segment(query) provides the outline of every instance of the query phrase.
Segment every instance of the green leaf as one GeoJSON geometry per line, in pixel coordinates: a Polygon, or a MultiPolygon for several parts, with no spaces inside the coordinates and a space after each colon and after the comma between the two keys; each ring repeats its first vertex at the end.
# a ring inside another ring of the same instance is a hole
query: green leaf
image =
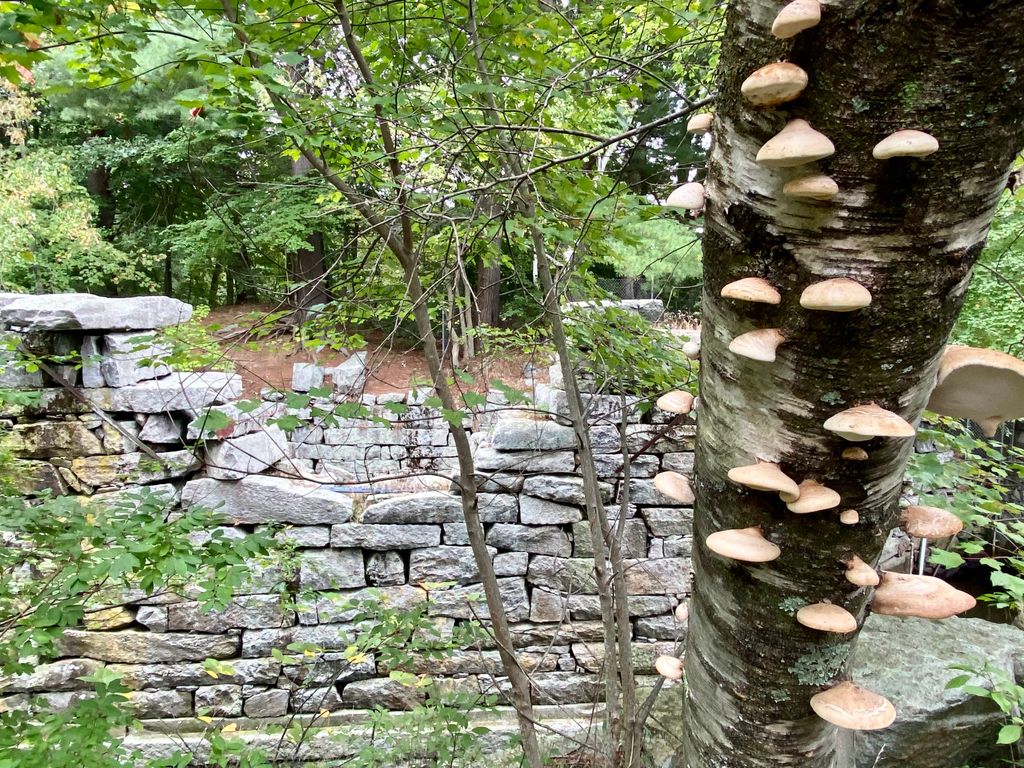
{"type": "Polygon", "coordinates": [[[930,551],[929,562],[946,568],[955,568],[963,565],[965,561],[963,557],[957,553],[936,549],[930,551]]]}
{"type": "Polygon", "coordinates": [[[965,674],[963,675],[959,675],[950,680],[945,687],[947,689],[951,689],[963,687],[965,685],[972,679],[973,675],[969,674],[965,674]]]}
{"type": "Polygon", "coordinates": [[[1022,735],[1022,726],[1014,724],[1010,724],[1002,727],[998,734],[997,743],[1002,745],[1009,744],[1013,744],[1020,740],[1022,735]]]}

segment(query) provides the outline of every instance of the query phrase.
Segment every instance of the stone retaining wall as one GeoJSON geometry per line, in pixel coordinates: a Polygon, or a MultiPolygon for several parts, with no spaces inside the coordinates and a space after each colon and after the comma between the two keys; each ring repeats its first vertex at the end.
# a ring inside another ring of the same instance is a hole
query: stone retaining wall
{"type": "MultiPolygon", "coordinates": [[[[165,345],[152,331],[189,318],[191,307],[164,297],[116,300],[76,295],[34,297],[2,295],[0,317],[9,343],[45,355],[67,355],[31,373],[10,363],[0,376],[0,385],[39,393],[35,403],[3,406],[4,446],[16,455],[23,491],[103,496],[147,485],[184,510],[200,504],[221,509],[224,535],[241,537],[272,524],[291,553],[295,574],[260,568],[224,612],[203,613],[189,594],[135,599],[65,634],[59,659],[5,685],[5,706],[67,706],[90,687],[78,678],[104,665],[122,674],[141,720],[174,718],[179,731],[197,715],[258,720],[380,706],[404,710],[423,698],[423,690],[400,685],[373,656],[353,661],[343,654],[358,628],[344,603],[375,588],[391,606],[425,605],[443,636],[487,612],[474,598],[481,591],[457,496],[450,492],[454,452],[446,423],[425,392],[360,396],[366,363],[358,357],[331,371],[299,366],[295,382],[308,396],[267,392],[260,401],[242,401],[238,375],[177,372],[161,361],[165,345]],[[317,647],[309,664],[285,666],[274,655],[296,641],[317,647]],[[202,666],[204,658],[222,659],[231,671],[212,677],[202,666]]],[[[511,408],[497,391],[465,423],[475,447],[482,518],[521,663],[531,674],[539,702],[566,705],[600,698],[601,627],[572,430],[554,418],[565,409],[564,392],[537,385],[532,406],[511,408]]],[[[651,479],[661,469],[692,472],[694,425],[686,422],[666,431],[667,414],[641,411],[633,399],[626,404],[626,447],[633,454],[658,434],[656,445],[633,461],[623,534],[638,672],[652,676],[655,656],[671,652],[680,634],[672,613],[689,588],[692,511],[657,492],[651,479]]],[[[486,642],[439,660],[413,656],[406,671],[443,678],[450,689],[501,692],[507,689],[494,647],[486,642]]],[[[620,433],[623,399],[591,395],[592,435],[604,499],[617,519],[624,491],[620,433]]]]}

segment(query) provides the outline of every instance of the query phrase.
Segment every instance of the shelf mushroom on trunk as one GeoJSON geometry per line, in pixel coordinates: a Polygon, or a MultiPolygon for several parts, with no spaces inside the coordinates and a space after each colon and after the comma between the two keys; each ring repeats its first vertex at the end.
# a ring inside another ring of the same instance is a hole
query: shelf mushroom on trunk
{"type": "Polygon", "coordinates": [[[927,405],[928,409],[945,416],[971,419],[979,424],[987,436],[993,437],[1002,421],[1024,418],[1024,361],[997,350],[951,345],[944,349],[937,376],[936,383],[927,405]]]}

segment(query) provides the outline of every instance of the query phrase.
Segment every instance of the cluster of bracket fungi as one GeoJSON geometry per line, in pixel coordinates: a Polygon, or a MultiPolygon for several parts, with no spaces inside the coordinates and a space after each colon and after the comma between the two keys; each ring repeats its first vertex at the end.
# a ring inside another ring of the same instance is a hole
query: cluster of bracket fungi
{"type": "MultiPolygon", "coordinates": [[[[944,349],[927,407],[938,414],[975,421],[991,437],[1003,421],[1024,417],[1024,362],[1000,351],[949,345],[944,349]]],[[[845,578],[856,588],[874,589],[870,610],[887,615],[943,619],[973,608],[975,599],[934,576],[879,572],[854,553],[845,558],[845,578]]],[[[732,482],[755,491],[777,493],[790,512],[803,515],[842,508],[841,494],[812,478],[797,483],[775,463],[758,459],[755,464],[732,468],[727,475],[732,482]]],[[[888,727],[897,715],[888,699],[846,680],[811,697],[810,704],[817,716],[844,729],[870,730],[888,727]]],[[[756,162],[766,168],[798,168],[835,154],[834,144],[802,119],[792,119],[757,152],[756,162]]],[[[837,413],[826,420],[823,427],[848,443],[915,437],[915,427],[897,414],[870,402],[837,413]]],[[[740,93],[752,105],[769,108],[797,99],[809,82],[805,70],[784,60],[758,69],[743,82],[740,93]]],[[[752,565],[774,562],[783,552],[758,526],[714,532],[704,540],[708,549],[721,557],[752,565]]],[[[799,303],[806,310],[846,313],[865,310],[873,299],[869,289],[849,277],[836,277],[811,284],[802,291],[799,303]]],[[[949,538],[959,533],[963,523],[951,513],[937,507],[909,506],[902,511],[901,527],[912,536],[924,539],[949,538]]],[[[858,618],[841,606],[825,601],[799,608],[795,617],[801,625],[817,631],[846,635],[859,629],[858,618]]],[[[881,140],[873,149],[873,158],[924,157],[940,149],[937,139],[919,130],[900,130],[881,140]]],[[[779,12],[771,28],[775,38],[788,39],[821,22],[820,0],[793,0],[779,12]]],[[[779,328],[764,328],[737,335],[728,346],[731,353],[757,361],[774,362],[777,349],[787,339],[779,328]]],[[[783,197],[812,202],[829,202],[839,195],[839,185],[826,174],[812,171],[792,177],[782,188],[783,197]]],[[[720,296],[733,301],[779,305],[783,297],[764,277],[747,276],[723,286],[720,296]]],[[[705,205],[705,187],[692,181],[672,191],[665,206],[699,212],[705,205]]],[[[684,504],[692,503],[695,497],[685,476],[665,471],[654,478],[657,489],[684,504]]],[[[694,406],[693,396],[676,390],[661,397],[656,405],[664,411],[686,415],[694,406]]],[[[655,666],[669,680],[683,677],[683,661],[666,655],[655,666]]],[[[686,128],[695,135],[710,132],[715,118],[710,112],[693,115],[686,128]]],[[[842,458],[849,461],[871,461],[870,453],[858,444],[842,448],[842,458]]],[[[842,524],[855,525],[861,520],[857,509],[842,509],[837,517],[842,524]]]]}

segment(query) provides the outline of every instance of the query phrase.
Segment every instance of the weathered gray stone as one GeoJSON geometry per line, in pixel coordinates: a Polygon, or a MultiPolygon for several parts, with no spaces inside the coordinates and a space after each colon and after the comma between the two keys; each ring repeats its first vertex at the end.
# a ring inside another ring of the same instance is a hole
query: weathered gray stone
{"type": "Polygon", "coordinates": [[[559,592],[573,593],[596,594],[596,585],[592,559],[578,558],[564,558],[544,556],[535,556],[530,562],[527,578],[529,583],[559,592]]]}
{"type": "Polygon", "coordinates": [[[83,423],[76,421],[44,421],[27,424],[17,424],[5,432],[0,440],[0,445],[16,457],[33,458],[69,458],[99,455],[104,453],[104,448],[99,438],[83,423]]]}
{"type": "Polygon", "coordinates": [[[488,446],[481,446],[473,453],[477,468],[481,470],[493,470],[505,472],[545,473],[573,472],[575,465],[575,457],[573,451],[556,451],[544,453],[522,451],[522,452],[507,453],[499,452],[488,446]]]}
{"type": "Polygon", "coordinates": [[[260,431],[208,445],[205,468],[208,476],[217,479],[241,479],[247,475],[261,472],[280,460],[290,455],[290,448],[285,433],[277,426],[269,426],[260,431]]]}
{"type": "Polygon", "coordinates": [[[268,426],[268,422],[283,416],[286,410],[282,403],[274,402],[262,402],[253,408],[244,410],[234,403],[228,403],[201,409],[190,409],[189,413],[191,418],[187,426],[186,438],[190,440],[235,438],[261,430],[268,426]],[[226,418],[227,426],[219,426],[226,418]]]}
{"type": "Polygon", "coordinates": [[[627,590],[630,595],[665,595],[684,594],[689,592],[689,579],[690,565],[687,560],[680,558],[666,558],[658,560],[624,560],[624,567],[627,590]]]}
{"type": "Polygon", "coordinates": [[[296,548],[323,548],[330,545],[330,528],[326,526],[290,526],[275,533],[275,540],[296,548]]]}
{"type": "Polygon", "coordinates": [[[367,354],[364,350],[354,354],[337,367],[326,369],[325,373],[330,375],[336,394],[352,395],[361,393],[364,387],[369,374],[369,369],[367,365],[367,354]]]}
{"type": "MultiPolygon", "coordinates": [[[[482,587],[478,585],[469,585],[431,592],[431,602],[428,609],[430,615],[464,619],[477,618],[488,621],[487,605],[482,598],[482,587]],[[470,599],[479,595],[479,599],[470,599]]],[[[530,610],[524,581],[519,578],[504,578],[498,580],[500,594],[509,621],[513,622],[525,620],[530,610]]]]}
{"type": "Polygon", "coordinates": [[[467,528],[465,523],[459,522],[454,523],[447,523],[443,524],[443,542],[447,545],[454,545],[461,546],[470,545],[467,528]]]}
{"type": "Polygon", "coordinates": [[[525,576],[528,568],[529,556],[528,552],[503,552],[495,555],[492,559],[495,575],[499,577],[510,576],[525,576]]]}
{"type": "Polygon", "coordinates": [[[240,524],[259,524],[273,522],[282,522],[300,525],[346,523],[352,516],[353,502],[349,496],[332,492],[315,483],[291,479],[266,476],[248,476],[238,481],[224,481],[208,478],[192,480],[185,485],[182,494],[182,502],[185,507],[199,505],[210,508],[220,508],[229,522],[240,524]]]}
{"type": "Polygon", "coordinates": [[[193,712],[192,693],[185,691],[163,690],[140,690],[128,694],[128,704],[137,718],[144,719],[170,718],[190,716],[193,712]]]}
{"type": "Polygon", "coordinates": [[[0,304],[0,321],[4,326],[28,330],[54,331],[61,330],[147,330],[175,325],[185,322],[191,317],[193,307],[178,300],[162,296],[149,296],[126,298],[108,298],[82,293],[69,293],[56,295],[37,295],[3,294],[0,304]]]}
{"type": "Polygon", "coordinates": [[[104,452],[109,454],[139,451],[141,447],[139,437],[139,427],[134,420],[117,419],[112,422],[104,420],[100,425],[104,452]]]}
{"type": "Polygon", "coordinates": [[[693,527],[693,512],[692,508],[668,507],[649,507],[642,510],[641,514],[652,534],[659,537],[678,536],[687,536],[692,535],[693,527]]]}
{"type": "Polygon", "coordinates": [[[669,536],[664,539],[663,548],[663,556],[669,558],[691,558],[693,542],[692,536],[669,536]]]}
{"type": "Polygon", "coordinates": [[[134,617],[138,623],[146,627],[153,632],[167,632],[169,627],[168,609],[164,606],[139,606],[134,617]]]}
{"type": "Polygon", "coordinates": [[[282,667],[282,678],[278,683],[284,687],[283,680],[287,680],[296,685],[311,686],[342,683],[352,680],[372,678],[376,673],[375,659],[369,655],[353,661],[343,653],[323,653],[314,658],[303,657],[299,664],[290,664],[282,667]]]}
{"type": "Polygon", "coordinates": [[[664,454],[662,458],[662,468],[667,471],[676,471],[690,477],[694,471],[695,453],[691,452],[675,452],[664,454]]]}
{"type": "Polygon", "coordinates": [[[80,351],[82,370],[82,386],[86,388],[99,388],[107,386],[100,367],[101,359],[101,337],[93,335],[88,335],[83,338],[80,351]]]}
{"type": "Polygon", "coordinates": [[[556,526],[530,526],[510,524],[496,524],[487,532],[487,543],[501,549],[564,557],[568,557],[571,553],[572,546],[567,534],[556,526]]]}
{"type": "Polygon", "coordinates": [[[288,712],[289,696],[288,690],[268,690],[252,695],[245,699],[243,707],[243,714],[248,717],[259,718],[284,716],[288,712]]]}
{"type": "Polygon", "coordinates": [[[242,713],[242,686],[236,685],[211,685],[197,688],[195,692],[195,712],[212,717],[239,717],[242,713]]]}
{"type": "Polygon", "coordinates": [[[362,550],[357,549],[333,549],[320,551],[308,551],[302,553],[300,564],[300,584],[302,588],[318,590],[339,589],[365,586],[364,566],[362,550]]]}
{"type": "Polygon", "coordinates": [[[578,508],[530,496],[520,496],[520,520],[523,524],[532,525],[553,525],[574,523],[582,519],[582,513],[578,508]]]}
{"type": "Polygon", "coordinates": [[[157,452],[158,460],[152,458],[147,454],[141,452],[110,456],[95,456],[72,459],[70,469],[80,482],[93,487],[130,484],[147,484],[184,476],[198,469],[202,462],[189,449],[169,452],[157,452]]]}
{"type": "MultiPolygon", "coordinates": [[[[269,656],[275,648],[289,654],[286,648],[293,643],[321,650],[338,650],[346,648],[354,639],[357,629],[349,624],[334,623],[309,626],[296,626],[280,629],[248,630],[243,633],[242,649],[241,654],[243,658],[252,662],[266,661],[262,657],[269,656]]],[[[257,679],[243,681],[257,684],[257,679]]],[[[232,662],[234,666],[243,662],[232,662]]]]}
{"type": "MultiPolygon", "coordinates": [[[[152,413],[192,410],[236,399],[242,396],[242,384],[239,375],[219,372],[173,372],[163,378],[118,388],[108,388],[85,389],[80,393],[92,405],[104,411],[119,412],[152,413]]],[[[54,394],[53,400],[59,404],[59,398],[54,394]]],[[[80,412],[79,407],[69,412],[80,412]]]]}
{"type": "Polygon", "coordinates": [[[649,424],[632,424],[626,426],[627,446],[631,453],[641,450],[649,441],[654,441],[649,449],[660,453],[671,452],[693,452],[695,443],[696,429],[695,424],[681,424],[667,431],[665,425],[649,424]]]}
{"type": "Polygon", "coordinates": [[[428,547],[440,544],[441,526],[412,524],[400,525],[390,525],[347,523],[340,525],[332,526],[331,537],[331,544],[336,547],[381,550],[412,549],[422,547],[428,547]]]}
{"type": "Polygon", "coordinates": [[[368,583],[373,586],[403,585],[406,581],[404,561],[399,553],[391,551],[384,552],[374,552],[367,557],[366,564],[366,578],[368,583]]]}
{"type": "MultiPolygon", "coordinates": [[[[623,560],[627,589],[630,595],[666,595],[687,593],[689,587],[688,583],[689,563],[682,558],[666,558],[659,560],[633,559],[623,560]]],[[[527,579],[530,583],[557,591],[587,594],[596,594],[592,560],[583,558],[563,558],[536,556],[530,562],[527,579]]]]}
{"type": "Polygon", "coordinates": [[[148,416],[138,435],[140,439],[148,443],[167,444],[181,443],[183,435],[184,427],[182,420],[168,414],[152,414],[148,416]]]}
{"type": "Polygon", "coordinates": [[[681,640],[685,633],[685,626],[677,622],[673,616],[653,616],[638,619],[636,623],[636,633],[638,637],[660,640],[681,640]]]}
{"type": "MultiPolygon", "coordinates": [[[[658,656],[665,655],[675,655],[676,651],[674,642],[657,642],[651,643],[633,642],[630,647],[634,670],[641,674],[655,672],[654,663],[658,656]]],[[[605,649],[603,644],[573,644],[572,653],[580,667],[589,672],[600,672],[605,665],[605,649]]]]}
{"type": "MultiPolygon", "coordinates": [[[[621,452],[616,454],[600,454],[594,456],[595,469],[598,476],[602,478],[621,478],[623,474],[623,460],[621,452]]],[[[633,459],[630,463],[630,473],[632,478],[652,478],[659,472],[660,464],[658,457],[648,454],[643,454],[633,459]]]]}
{"type": "Polygon", "coordinates": [[[31,347],[36,346],[27,340],[24,334],[9,332],[0,332],[0,387],[14,389],[29,389],[40,388],[44,386],[44,376],[41,370],[31,371],[26,370],[24,363],[25,355],[17,349],[24,343],[31,347]]]}
{"type": "Polygon", "coordinates": [[[213,633],[219,633],[229,629],[243,628],[248,629],[272,628],[290,625],[294,620],[293,612],[283,609],[281,598],[273,595],[244,595],[232,599],[224,609],[215,611],[204,611],[198,603],[192,602],[173,604],[166,607],[168,615],[168,630],[173,631],[187,631],[213,633]]]}
{"type": "Polygon", "coordinates": [[[85,629],[109,631],[125,628],[135,622],[135,615],[134,610],[120,606],[96,609],[87,609],[83,617],[82,624],[85,629]]]}
{"type": "Polygon", "coordinates": [[[5,694],[44,691],[59,691],[91,689],[92,684],[81,681],[79,677],[91,675],[104,666],[101,662],[91,659],[67,659],[47,664],[39,665],[30,673],[13,676],[0,676],[0,687],[5,694]]]}
{"type": "Polygon", "coordinates": [[[603,636],[603,628],[600,621],[566,621],[558,623],[523,623],[510,625],[510,630],[516,647],[565,645],[576,642],[593,641],[600,641],[603,636]]]}
{"type": "Polygon", "coordinates": [[[505,419],[495,424],[491,437],[491,446],[497,451],[542,451],[574,449],[576,444],[574,431],[571,427],[561,425],[549,420],[505,419]]]}
{"type": "MultiPolygon", "coordinates": [[[[574,620],[584,620],[599,619],[601,615],[599,598],[595,595],[566,594],[536,587],[532,592],[530,620],[536,622],[545,622],[560,621],[570,616],[574,620]]],[[[629,598],[629,614],[633,617],[643,617],[656,616],[669,612],[673,604],[672,599],[666,596],[634,595],[629,598]]]]}
{"type": "MultiPolygon", "coordinates": [[[[55,495],[61,495],[67,490],[67,484],[58,468],[47,462],[39,461],[19,460],[13,459],[11,465],[10,479],[20,494],[33,495],[48,491],[55,495]]],[[[67,470],[76,483],[77,479],[67,470]]]]}
{"type": "Polygon", "coordinates": [[[126,333],[108,334],[104,338],[104,353],[100,363],[100,368],[106,385],[110,387],[122,387],[165,376],[172,371],[163,361],[171,352],[168,346],[155,343],[155,334],[126,333]]]}
{"type": "MultiPolygon", "coordinates": [[[[479,582],[480,577],[471,547],[447,546],[435,546],[427,549],[414,549],[410,554],[409,581],[414,584],[428,582],[446,582],[451,581],[462,584],[479,582]]],[[[496,551],[491,550],[492,557],[496,551]]]]}
{"type": "MultiPolygon", "coordinates": [[[[565,504],[577,505],[581,506],[585,504],[585,497],[582,478],[574,476],[554,475],[539,475],[526,478],[523,482],[522,491],[526,495],[565,504]]],[[[612,484],[601,482],[599,486],[602,499],[606,503],[611,501],[613,494],[612,484]]]]}
{"type": "Polygon", "coordinates": [[[380,707],[390,710],[411,710],[425,700],[425,693],[422,688],[404,685],[393,679],[370,679],[346,683],[341,692],[341,701],[345,706],[364,709],[372,709],[380,707]]]}
{"type": "Polygon", "coordinates": [[[126,630],[118,632],[95,632],[67,629],[57,642],[58,652],[64,656],[81,656],[106,661],[134,664],[200,660],[207,658],[225,659],[237,655],[239,648],[239,637],[237,633],[215,636],[206,635],[153,633],[126,630]]]}
{"type": "Polygon", "coordinates": [[[311,688],[300,688],[292,691],[290,706],[291,710],[298,713],[310,713],[314,714],[323,711],[333,712],[342,708],[342,702],[334,686],[311,688]]]}
{"type": "MultiPolygon", "coordinates": [[[[684,506],[674,499],[660,492],[654,485],[653,479],[630,479],[629,486],[629,500],[630,504],[657,506],[661,507],[684,506]]],[[[621,486],[617,501],[621,502],[622,493],[621,486]]]]}
{"type": "MultiPolygon", "coordinates": [[[[463,520],[462,503],[459,497],[435,491],[429,491],[395,497],[372,504],[363,513],[361,521],[368,524],[391,524],[442,523],[459,522],[463,520]]],[[[483,522],[506,522],[515,520],[517,513],[515,497],[509,494],[480,494],[478,498],[478,511],[483,522]]]]}
{"type": "Polygon", "coordinates": [[[323,386],[325,373],[324,369],[317,365],[312,363],[294,363],[292,369],[292,390],[296,392],[308,392],[312,389],[323,386]]]}
{"type": "MultiPolygon", "coordinates": [[[[213,679],[202,663],[121,664],[108,664],[109,670],[121,675],[122,684],[135,691],[144,688],[170,689],[211,684],[213,679]]],[[[220,665],[217,679],[223,683],[263,685],[274,685],[280,673],[281,664],[271,658],[244,658],[235,659],[220,665]]]]}
{"type": "Polygon", "coordinates": [[[1008,755],[995,745],[996,734],[1006,719],[991,700],[970,695],[963,688],[945,689],[946,683],[962,672],[950,668],[954,663],[981,666],[987,662],[1015,677],[1018,685],[1024,681],[1024,632],[1014,627],[990,623],[982,620],[953,618],[939,621],[870,615],[854,649],[852,665],[855,682],[890,699],[899,714],[895,723],[885,730],[857,733],[855,764],[883,768],[956,768],[965,765],[996,765],[1008,755]]]}
{"type": "MultiPolygon", "coordinates": [[[[647,528],[642,520],[634,519],[626,519],[623,524],[623,531],[619,541],[622,556],[629,558],[647,558],[647,528]]],[[[583,521],[573,525],[573,557],[593,557],[594,553],[589,522],[583,521]]],[[[612,530],[617,530],[618,521],[614,519],[611,523],[612,530]]]]}

